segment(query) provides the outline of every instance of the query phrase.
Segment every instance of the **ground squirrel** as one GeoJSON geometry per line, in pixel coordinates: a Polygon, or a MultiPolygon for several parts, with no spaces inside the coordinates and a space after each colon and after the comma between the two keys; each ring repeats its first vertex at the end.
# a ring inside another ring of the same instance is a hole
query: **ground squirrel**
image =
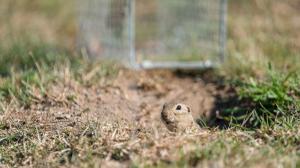
{"type": "Polygon", "coordinates": [[[168,104],[165,104],[163,107],[161,114],[161,118],[163,122],[166,126],[171,132],[196,132],[200,130],[200,129],[199,125],[195,122],[193,117],[191,113],[191,109],[187,105],[179,103],[172,103],[168,104]]]}

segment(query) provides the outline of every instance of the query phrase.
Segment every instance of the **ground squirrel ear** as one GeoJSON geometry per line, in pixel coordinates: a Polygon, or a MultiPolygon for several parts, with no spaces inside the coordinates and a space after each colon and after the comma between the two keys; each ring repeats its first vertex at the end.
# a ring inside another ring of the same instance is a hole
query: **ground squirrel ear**
{"type": "Polygon", "coordinates": [[[190,107],[186,107],[188,108],[188,112],[190,113],[191,112],[190,107]]]}

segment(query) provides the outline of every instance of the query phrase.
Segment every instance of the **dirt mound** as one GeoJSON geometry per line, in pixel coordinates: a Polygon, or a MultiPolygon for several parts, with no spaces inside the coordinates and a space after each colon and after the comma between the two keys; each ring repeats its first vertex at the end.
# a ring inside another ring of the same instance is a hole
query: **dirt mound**
{"type": "MultiPolygon", "coordinates": [[[[147,71],[136,71],[122,69],[114,78],[104,78],[94,85],[85,86],[73,80],[66,80],[63,82],[58,82],[50,87],[47,95],[39,101],[27,109],[12,108],[8,109],[3,119],[11,132],[23,132],[22,140],[26,137],[32,137],[34,140],[38,134],[37,144],[41,150],[48,150],[51,154],[33,156],[42,160],[47,160],[50,166],[53,162],[57,163],[57,159],[61,159],[63,154],[59,154],[54,150],[57,150],[57,142],[67,147],[70,156],[83,159],[91,149],[95,149],[95,158],[99,158],[100,162],[113,160],[122,161],[138,161],[134,159],[150,158],[154,162],[161,159],[168,160],[177,159],[171,153],[179,147],[191,142],[197,142],[197,138],[174,135],[167,130],[161,121],[160,114],[163,104],[167,102],[181,102],[189,105],[192,109],[193,115],[196,119],[210,116],[215,108],[215,97],[218,92],[217,88],[214,84],[205,82],[201,77],[179,74],[175,72],[163,70],[147,71]]],[[[35,165],[45,164],[36,162],[35,165]]]]}

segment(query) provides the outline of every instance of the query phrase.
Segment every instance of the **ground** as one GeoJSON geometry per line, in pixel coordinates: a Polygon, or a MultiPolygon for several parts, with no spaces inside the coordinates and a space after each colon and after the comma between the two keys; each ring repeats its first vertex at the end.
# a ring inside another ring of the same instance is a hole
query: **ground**
{"type": "MultiPolygon", "coordinates": [[[[83,147],[77,142],[69,142],[76,139],[80,141],[97,141],[93,143],[108,143],[102,147],[108,150],[98,151],[99,155],[108,160],[124,160],[128,164],[132,164],[133,159],[143,159],[149,157],[154,159],[150,162],[157,162],[162,159],[169,163],[176,158],[171,157],[173,145],[180,146],[185,142],[184,137],[174,135],[170,134],[161,121],[160,114],[163,104],[172,101],[182,102],[190,105],[193,109],[193,116],[198,119],[210,117],[215,105],[215,97],[218,92],[217,87],[214,83],[205,81],[199,76],[188,76],[182,73],[165,70],[149,71],[136,71],[125,69],[121,69],[114,78],[108,79],[94,86],[84,87],[73,81],[66,80],[64,83],[58,83],[50,88],[48,93],[52,94],[42,98],[26,109],[7,109],[6,114],[1,120],[5,122],[3,126],[2,135],[11,136],[18,136],[11,133],[14,128],[17,133],[26,131],[25,135],[20,135],[15,141],[24,141],[25,145],[34,139],[38,141],[36,145],[41,147],[50,149],[54,147],[50,144],[62,143],[65,149],[57,153],[64,152],[84,152],[72,148],[83,147]],[[113,152],[118,149],[125,151],[119,151],[121,156],[114,156],[113,152]],[[143,157],[141,158],[137,157],[141,152],[143,157]],[[123,150],[121,146],[127,146],[123,150]],[[165,143],[172,143],[172,145],[165,143]]],[[[63,159],[62,156],[53,156],[41,156],[43,161],[49,157],[59,157],[55,159],[63,159]]],[[[29,158],[26,160],[19,158],[22,164],[34,161],[29,158]]],[[[2,144],[10,143],[10,139],[1,139],[2,144]]],[[[207,137],[207,131],[205,128],[202,133],[207,137]]],[[[26,155],[25,151],[19,151],[22,156],[26,155]]],[[[81,156],[76,154],[73,159],[81,156]]],[[[194,137],[189,139],[196,140],[194,137]]]]}
{"type": "MultiPolygon", "coordinates": [[[[215,167],[257,167],[291,166],[298,160],[297,147],[299,136],[296,126],[292,129],[272,128],[253,130],[245,130],[232,126],[224,128],[217,120],[216,112],[220,110],[220,99],[229,99],[228,95],[234,94],[233,89],[221,81],[211,78],[212,72],[208,71],[203,73],[165,70],[143,71],[137,71],[120,68],[114,74],[101,79],[91,85],[90,83],[83,84],[74,80],[66,73],[61,74],[63,81],[58,79],[50,85],[45,95],[41,95],[39,91],[32,89],[33,98],[30,104],[21,108],[12,101],[8,104],[3,104],[4,111],[1,117],[1,137],[0,141],[1,161],[7,165],[43,167],[45,166],[88,167],[100,165],[104,167],[182,167],[186,166],[215,167]],[[163,104],[174,100],[188,104],[192,107],[193,115],[197,120],[203,131],[199,134],[183,135],[169,132],[160,120],[160,114],[163,104]]],[[[83,77],[88,81],[92,78],[94,70],[83,77]]]]}

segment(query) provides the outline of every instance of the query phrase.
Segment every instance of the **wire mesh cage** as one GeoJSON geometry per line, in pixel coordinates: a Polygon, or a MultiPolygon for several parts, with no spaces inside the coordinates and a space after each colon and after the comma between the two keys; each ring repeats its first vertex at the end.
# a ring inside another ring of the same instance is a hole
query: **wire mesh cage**
{"type": "Polygon", "coordinates": [[[121,61],[126,64],[134,67],[153,68],[190,68],[197,68],[208,67],[219,64],[224,59],[226,35],[226,9],[227,4],[226,0],[128,0],[87,0],[79,2],[80,15],[80,36],[79,40],[81,48],[85,49],[89,55],[98,58],[113,59],[121,61]]]}

